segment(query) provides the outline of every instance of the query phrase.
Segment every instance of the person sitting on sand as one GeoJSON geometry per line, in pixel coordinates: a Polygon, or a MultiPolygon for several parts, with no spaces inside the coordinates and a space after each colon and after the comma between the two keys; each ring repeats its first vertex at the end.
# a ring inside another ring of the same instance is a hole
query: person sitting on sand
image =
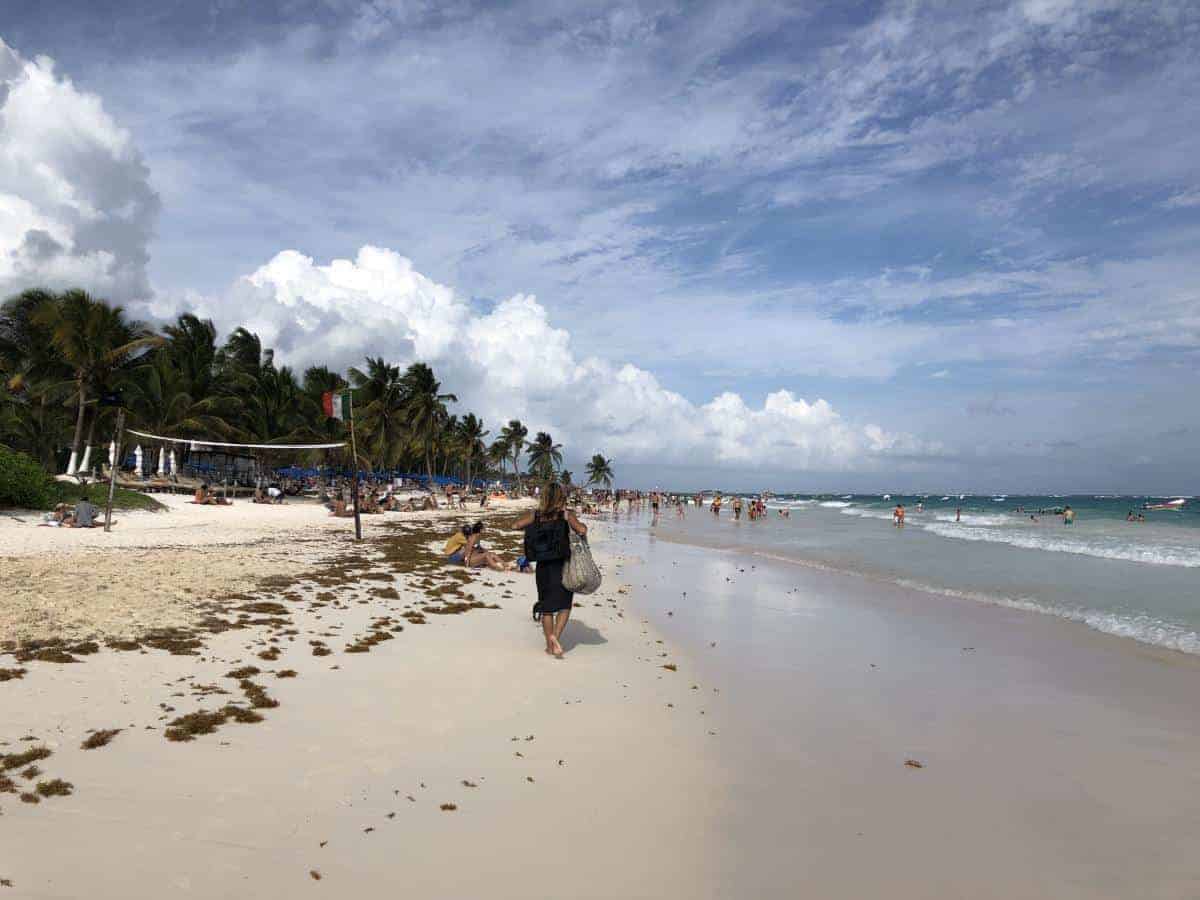
{"type": "Polygon", "coordinates": [[[329,514],[331,517],[348,518],[352,518],[354,514],[353,508],[349,506],[345,500],[339,498],[334,500],[329,514]]]}
{"type": "Polygon", "coordinates": [[[100,524],[96,520],[97,509],[90,501],[85,491],[76,505],[73,515],[69,523],[63,522],[67,527],[86,528],[95,527],[100,524]]]}
{"type": "Polygon", "coordinates": [[[271,504],[273,501],[267,497],[261,487],[257,487],[252,497],[251,502],[255,504],[271,504]]]}
{"type": "Polygon", "coordinates": [[[450,564],[461,565],[476,568],[487,567],[497,571],[513,571],[517,566],[507,564],[496,554],[485,549],[480,542],[480,536],[485,528],[482,522],[477,522],[473,525],[464,525],[449,538],[443,548],[443,553],[450,564]]]}

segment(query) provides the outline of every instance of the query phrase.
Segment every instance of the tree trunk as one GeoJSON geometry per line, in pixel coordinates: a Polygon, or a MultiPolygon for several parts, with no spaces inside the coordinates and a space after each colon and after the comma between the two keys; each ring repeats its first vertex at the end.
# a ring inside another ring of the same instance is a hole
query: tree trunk
{"type": "Polygon", "coordinates": [[[79,468],[85,472],[89,471],[91,450],[94,445],[96,428],[100,413],[99,406],[93,412],[89,423],[84,453],[79,468]]]}
{"type": "Polygon", "coordinates": [[[86,394],[84,386],[81,382],[79,389],[77,419],[71,449],[71,455],[66,474],[73,474],[79,458],[79,452],[83,434],[83,429],[86,412],[86,394]]]}

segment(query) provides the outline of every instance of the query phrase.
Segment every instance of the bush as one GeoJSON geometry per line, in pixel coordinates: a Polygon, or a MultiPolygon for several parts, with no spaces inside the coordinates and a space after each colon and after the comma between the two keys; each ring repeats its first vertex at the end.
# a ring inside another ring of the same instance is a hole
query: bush
{"type": "Polygon", "coordinates": [[[29,456],[0,446],[0,507],[15,507],[33,509],[44,509],[49,505],[51,480],[39,463],[29,456]]]}

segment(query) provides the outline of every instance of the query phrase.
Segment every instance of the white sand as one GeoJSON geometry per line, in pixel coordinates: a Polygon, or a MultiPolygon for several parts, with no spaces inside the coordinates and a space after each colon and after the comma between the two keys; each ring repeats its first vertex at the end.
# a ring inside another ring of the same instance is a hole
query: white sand
{"type": "MultiPolygon", "coordinates": [[[[249,589],[259,577],[291,573],[343,544],[353,536],[353,519],[331,518],[323,507],[310,501],[270,505],[239,501],[230,506],[199,506],[180,495],[162,495],[158,499],[169,507],[163,512],[120,512],[114,530],[40,527],[38,512],[0,515],[0,557],[4,589],[0,594],[0,641],[133,635],[150,629],[185,625],[194,618],[194,603],[205,598],[249,589]]],[[[366,539],[383,533],[387,522],[478,517],[485,511],[474,508],[461,512],[448,510],[426,513],[386,513],[361,517],[366,539]]],[[[489,512],[500,512],[518,505],[517,500],[494,502],[489,512]]]]}
{"type": "MultiPolygon", "coordinates": [[[[668,652],[624,604],[611,564],[607,584],[595,598],[583,598],[565,640],[569,658],[559,662],[544,654],[538,626],[528,619],[534,580],[528,575],[479,573],[467,590],[504,608],[428,618],[363,655],[343,652],[374,615],[395,614],[425,597],[399,580],[400,600],[383,601],[366,594],[382,581],[335,589],[339,603],[312,610],[292,604],[295,638],[277,637],[284,655],[270,664],[254,657],[273,629],[235,630],[212,637],[203,658],[105,650],[74,666],[31,662],[24,678],[0,684],[4,714],[0,754],[30,747],[18,739],[32,733],[54,751],[40,778],[63,778],[75,785],[75,794],[28,805],[0,793],[0,876],[14,883],[1,897],[292,897],[303,891],[340,897],[694,897],[706,894],[705,854],[719,773],[705,750],[715,724],[700,714],[712,689],[661,667],[668,652]],[[265,669],[255,680],[282,702],[258,725],[230,724],[189,744],[167,742],[162,720],[241,698],[236,683],[222,674],[245,662],[265,669]],[[89,752],[78,749],[89,728],[124,727],[109,746],[89,752]],[[218,684],[232,696],[195,696],[194,685],[218,684]],[[308,641],[328,642],[334,655],[313,657],[308,641]],[[279,680],[269,673],[286,667],[299,671],[296,679],[279,680]]],[[[197,510],[196,522],[211,521],[212,510],[197,510]]],[[[277,510],[250,510],[256,520],[277,510]]]]}

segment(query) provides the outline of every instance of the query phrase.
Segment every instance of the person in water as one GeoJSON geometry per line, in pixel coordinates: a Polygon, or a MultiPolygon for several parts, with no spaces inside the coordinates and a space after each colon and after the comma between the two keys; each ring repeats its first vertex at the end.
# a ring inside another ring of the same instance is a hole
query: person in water
{"type": "MultiPolygon", "coordinates": [[[[573,592],[566,590],[562,583],[563,572],[569,553],[569,549],[561,559],[537,560],[535,576],[538,597],[534,610],[541,621],[546,642],[546,653],[561,659],[565,652],[561,644],[561,637],[569,619],[573,601],[573,592]]],[[[512,524],[513,530],[526,531],[533,526],[549,522],[556,523],[562,530],[561,546],[569,548],[568,529],[583,537],[587,536],[587,526],[580,522],[571,511],[566,509],[566,496],[558,482],[551,482],[540,492],[538,511],[524,514],[512,524]]]]}
{"type": "Polygon", "coordinates": [[[905,509],[902,503],[895,507],[893,514],[894,525],[901,528],[905,523],[905,509]]]}
{"type": "Polygon", "coordinates": [[[1068,505],[1064,509],[1063,518],[1064,525],[1070,526],[1073,525],[1075,518],[1075,511],[1068,505]]]}

